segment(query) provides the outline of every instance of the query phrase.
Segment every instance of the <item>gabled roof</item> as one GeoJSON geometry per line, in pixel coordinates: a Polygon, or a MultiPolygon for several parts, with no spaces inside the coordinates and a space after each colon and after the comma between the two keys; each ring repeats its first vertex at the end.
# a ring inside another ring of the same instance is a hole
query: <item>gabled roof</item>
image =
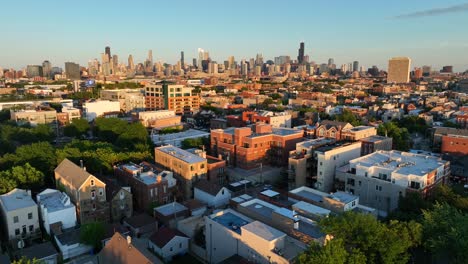
{"type": "Polygon", "coordinates": [[[79,189],[88,178],[93,175],[81,168],[71,161],[65,158],[57,167],[54,171],[59,174],[61,178],[77,189],[79,189]]]}
{"type": "Polygon", "coordinates": [[[100,263],[124,264],[128,264],[135,263],[143,264],[154,263],[145,256],[137,248],[132,245],[131,240],[129,241],[125,238],[117,231],[99,254],[100,263]]]}
{"type": "Polygon", "coordinates": [[[161,227],[159,230],[152,234],[149,240],[154,243],[154,244],[160,248],[162,248],[168,243],[175,237],[178,236],[186,238],[188,238],[186,235],[181,232],[180,231],[165,227],[161,227]]]}
{"type": "Polygon", "coordinates": [[[328,129],[333,126],[337,127],[338,129],[338,126],[341,126],[341,129],[350,124],[348,122],[344,122],[329,120],[322,120],[321,122],[320,120],[320,125],[323,125],[328,129]]]}
{"type": "Polygon", "coordinates": [[[195,184],[194,188],[196,188],[214,196],[215,196],[220,192],[223,187],[217,184],[202,179],[195,184]]]}

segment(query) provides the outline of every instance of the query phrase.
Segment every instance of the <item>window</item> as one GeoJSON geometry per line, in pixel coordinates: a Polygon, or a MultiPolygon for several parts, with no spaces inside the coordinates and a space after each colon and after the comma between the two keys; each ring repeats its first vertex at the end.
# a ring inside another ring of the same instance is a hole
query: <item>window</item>
{"type": "Polygon", "coordinates": [[[179,248],[182,248],[182,243],[179,243],[179,248]]]}
{"type": "Polygon", "coordinates": [[[28,213],[28,219],[32,219],[33,218],[33,214],[32,213],[28,213]]]}
{"type": "Polygon", "coordinates": [[[95,199],[96,193],[96,191],[95,190],[91,190],[91,198],[94,199],[95,199]]]}
{"type": "Polygon", "coordinates": [[[119,195],[120,195],[120,199],[123,200],[125,197],[125,195],[123,191],[121,191],[119,195]]]}
{"type": "Polygon", "coordinates": [[[170,247],[170,251],[172,252],[173,251],[173,247],[170,247]]]}
{"type": "Polygon", "coordinates": [[[164,185],[163,188],[163,192],[166,193],[167,191],[167,186],[164,185]]]}
{"type": "Polygon", "coordinates": [[[18,229],[15,229],[15,235],[20,235],[20,229],[16,228],[18,229]]]}
{"type": "Polygon", "coordinates": [[[92,205],[92,209],[95,210],[96,210],[96,204],[94,202],[92,205]]]}
{"type": "Polygon", "coordinates": [[[14,216],[13,218],[13,222],[16,223],[20,222],[19,221],[19,217],[18,216],[14,216]]]}
{"type": "Polygon", "coordinates": [[[153,189],[150,189],[150,197],[153,197],[154,194],[153,189]]]}
{"type": "Polygon", "coordinates": [[[225,194],[225,190],[223,188],[222,193],[223,196],[225,194]]]}
{"type": "Polygon", "coordinates": [[[32,233],[34,229],[34,226],[33,225],[29,225],[29,232],[32,233]]]}
{"type": "Polygon", "coordinates": [[[368,172],[365,172],[365,177],[368,177],[368,172]]]}
{"type": "Polygon", "coordinates": [[[95,186],[95,184],[94,180],[91,180],[90,183],[91,186],[95,186]]]}
{"type": "Polygon", "coordinates": [[[155,197],[156,196],[158,195],[158,188],[154,188],[155,197]]]}
{"type": "Polygon", "coordinates": [[[202,163],[200,167],[201,169],[205,169],[203,168],[205,167],[203,163],[202,163]]]}
{"type": "Polygon", "coordinates": [[[360,181],[358,181],[358,185],[361,186],[362,182],[360,181]]]}
{"type": "Polygon", "coordinates": [[[324,163],[320,162],[320,166],[322,166],[322,164],[324,163]]]}
{"type": "Polygon", "coordinates": [[[99,191],[99,196],[103,196],[103,188],[100,188],[99,191]]]}
{"type": "Polygon", "coordinates": [[[191,171],[194,171],[194,167],[192,166],[190,167],[191,171]]]}

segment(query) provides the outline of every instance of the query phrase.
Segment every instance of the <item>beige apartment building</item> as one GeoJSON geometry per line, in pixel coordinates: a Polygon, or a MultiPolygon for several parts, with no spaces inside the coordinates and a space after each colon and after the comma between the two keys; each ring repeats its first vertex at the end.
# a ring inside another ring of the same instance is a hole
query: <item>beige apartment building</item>
{"type": "Polygon", "coordinates": [[[120,107],[122,111],[127,112],[137,112],[144,111],[145,107],[145,98],[143,89],[115,89],[111,90],[102,90],[100,96],[101,100],[117,101],[120,103],[120,107]]]}
{"type": "Polygon", "coordinates": [[[57,112],[54,110],[39,111],[35,110],[24,110],[22,111],[11,111],[10,116],[11,116],[11,120],[14,121],[19,124],[29,124],[33,125],[42,124],[51,124],[57,121],[57,112]]]}
{"type": "Polygon", "coordinates": [[[171,145],[164,146],[155,148],[155,161],[158,167],[174,172],[174,176],[181,184],[185,199],[190,199],[193,195],[193,183],[202,178],[206,178],[208,169],[207,159],[200,156],[173,146],[171,145]]]}
{"type": "Polygon", "coordinates": [[[353,141],[357,141],[377,134],[377,131],[375,127],[367,126],[358,126],[349,129],[343,130],[341,134],[341,139],[344,140],[353,141]]]}

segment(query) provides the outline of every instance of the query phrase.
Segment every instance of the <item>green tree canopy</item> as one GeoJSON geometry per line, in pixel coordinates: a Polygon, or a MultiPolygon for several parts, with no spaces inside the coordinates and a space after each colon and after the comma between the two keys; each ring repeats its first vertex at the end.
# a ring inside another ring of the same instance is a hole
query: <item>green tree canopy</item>
{"type": "Polygon", "coordinates": [[[90,125],[86,119],[81,118],[79,119],[73,119],[71,123],[64,127],[64,133],[66,136],[73,137],[80,137],[85,136],[90,129],[90,125]]]}
{"type": "Polygon", "coordinates": [[[1,183],[6,185],[0,187],[0,192],[4,193],[8,192],[17,187],[30,190],[37,191],[41,190],[44,184],[44,174],[33,167],[28,163],[24,164],[26,165],[12,167],[10,170],[0,171],[0,175],[1,183]]]}
{"type": "Polygon", "coordinates": [[[377,129],[377,131],[378,135],[392,137],[393,141],[394,148],[398,150],[404,151],[408,151],[410,147],[409,140],[410,140],[410,136],[408,130],[405,128],[400,128],[396,123],[392,122],[388,122],[380,125],[377,129]]]}
{"type": "Polygon", "coordinates": [[[342,114],[336,115],[335,118],[337,121],[346,122],[352,124],[353,126],[357,126],[361,125],[361,121],[350,111],[346,109],[344,109],[342,114]]]}
{"type": "Polygon", "coordinates": [[[19,260],[15,260],[11,263],[14,264],[45,264],[45,262],[41,260],[35,259],[37,258],[29,259],[23,255],[19,260]]]}
{"type": "Polygon", "coordinates": [[[93,223],[86,224],[81,226],[80,233],[80,241],[85,244],[93,246],[95,250],[98,250],[102,247],[101,242],[104,237],[105,233],[105,227],[103,223],[99,222],[91,222],[93,223]]]}

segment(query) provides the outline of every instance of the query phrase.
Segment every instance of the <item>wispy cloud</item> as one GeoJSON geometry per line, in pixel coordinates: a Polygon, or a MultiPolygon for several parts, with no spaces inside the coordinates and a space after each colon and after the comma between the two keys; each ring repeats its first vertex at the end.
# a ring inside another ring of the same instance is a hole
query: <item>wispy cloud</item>
{"type": "Polygon", "coordinates": [[[445,14],[449,13],[462,12],[467,12],[468,10],[468,3],[463,4],[441,8],[437,8],[421,11],[395,16],[392,18],[397,19],[416,18],[418,17],[433,16],[445,14]]]}

